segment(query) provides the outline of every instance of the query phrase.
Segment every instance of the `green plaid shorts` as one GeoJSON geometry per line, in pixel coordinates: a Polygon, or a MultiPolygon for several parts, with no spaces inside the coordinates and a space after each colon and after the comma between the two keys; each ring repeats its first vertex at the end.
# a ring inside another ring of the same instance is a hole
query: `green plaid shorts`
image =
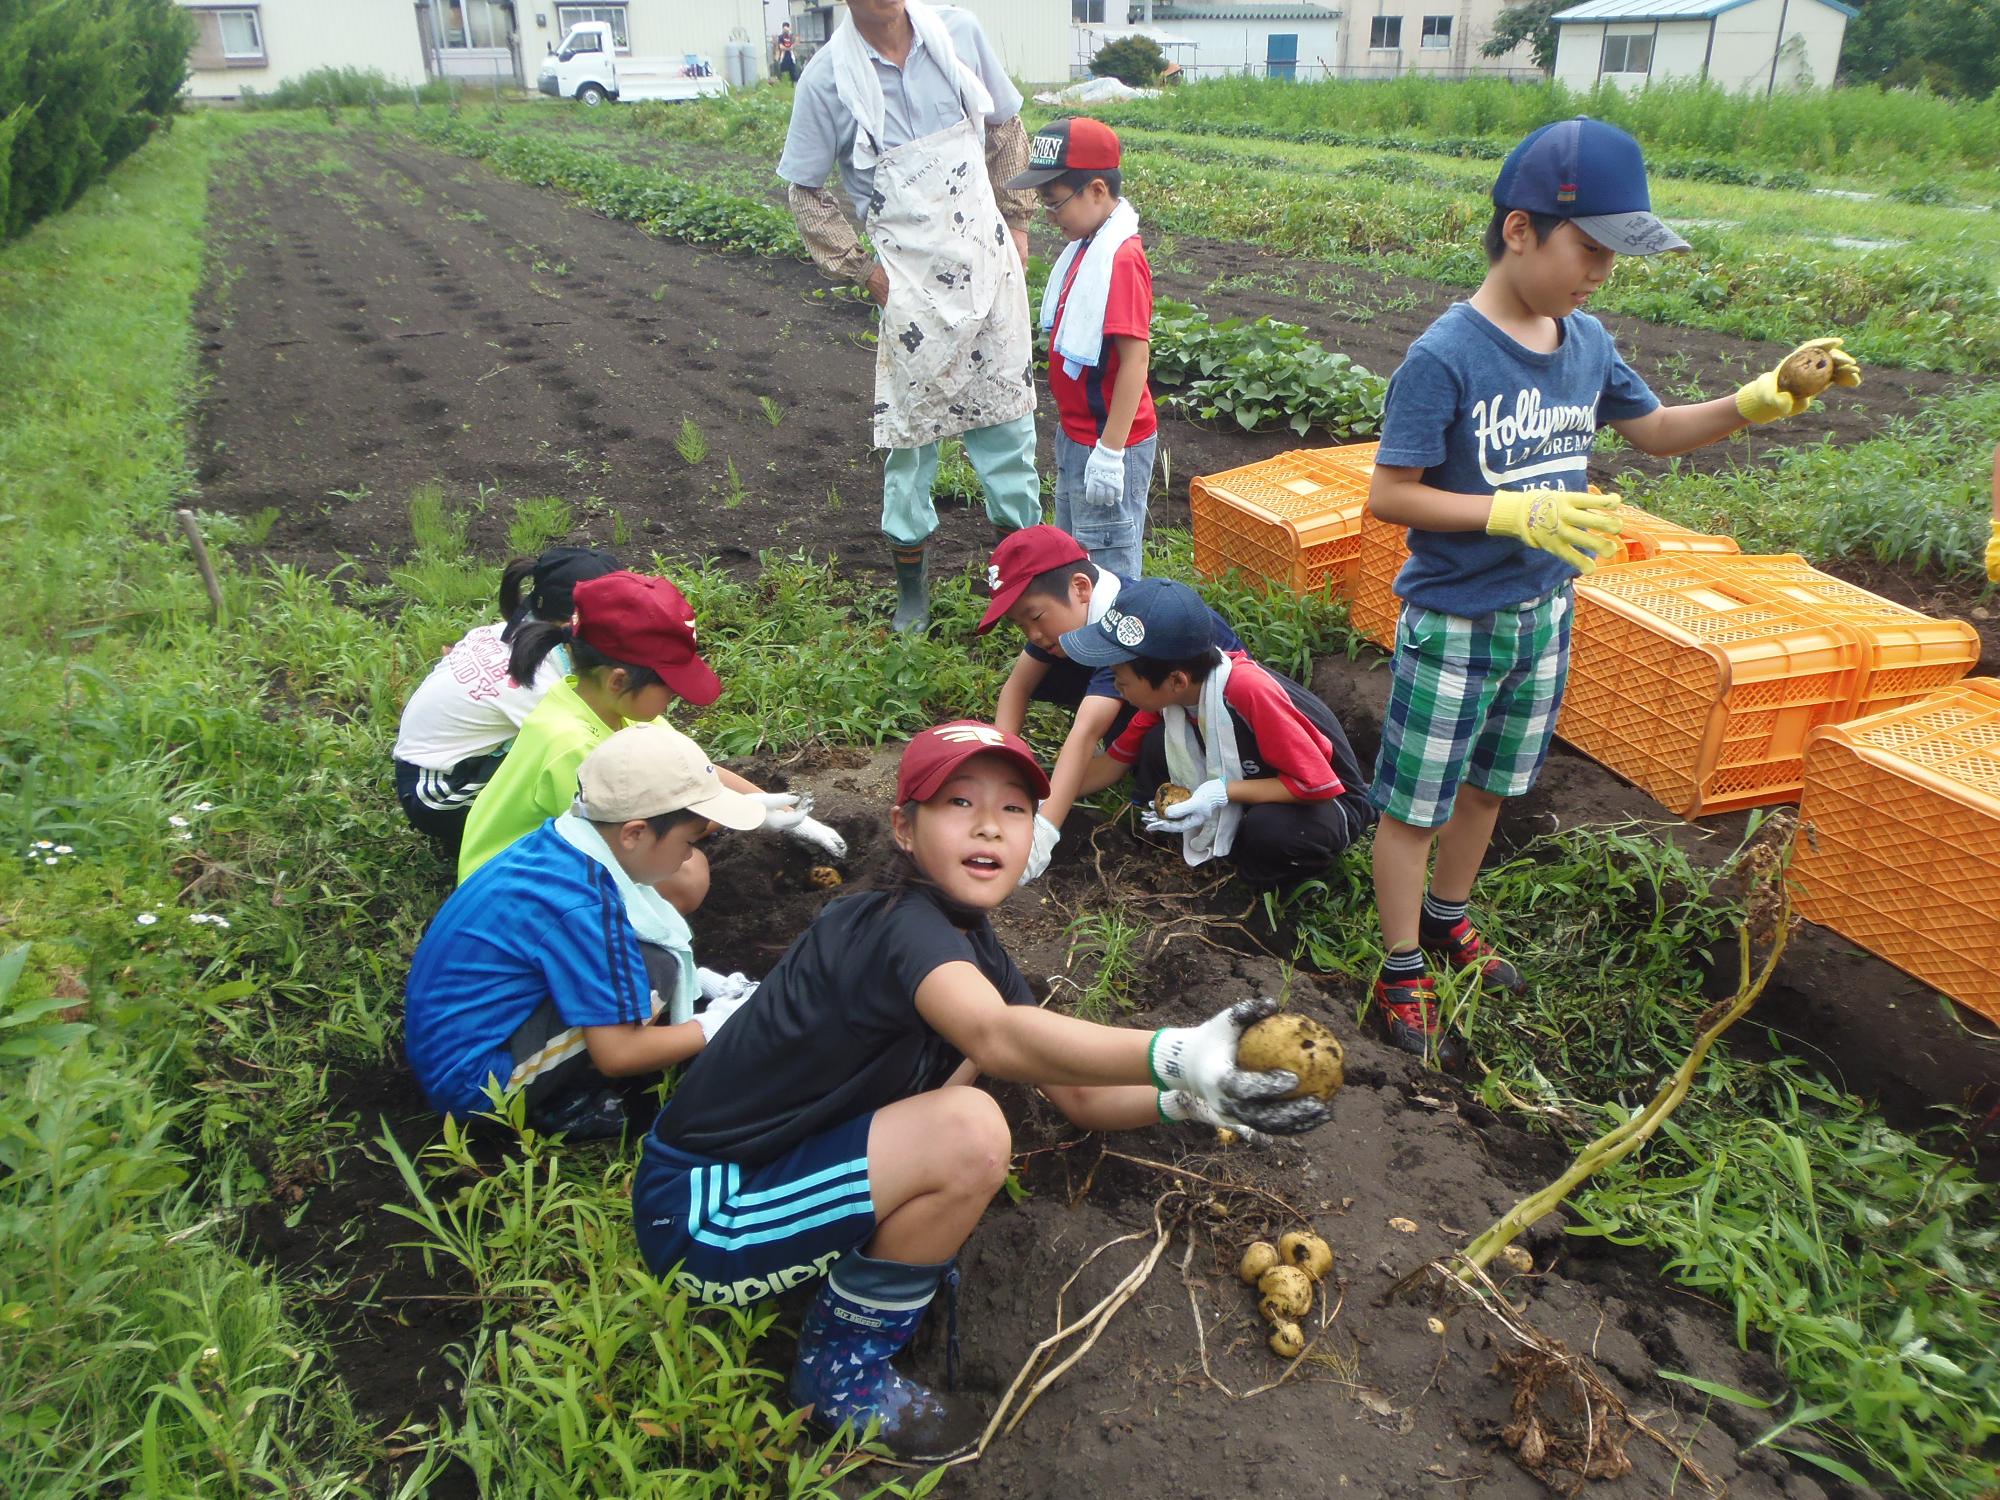
{"type": "Polygon", "coordinates": [[[1392,685],[1370,797],[1381,814],[1413,827],[1434,828],[1448,821],[1461,781],[1502,797],[1522,795],[1533,786],[1546,757],[1567,680],[1573,600],[1570,585],[1549,594],[1476,620],[1406,604],[1399,621],[1392,665],[1392,685]]]}

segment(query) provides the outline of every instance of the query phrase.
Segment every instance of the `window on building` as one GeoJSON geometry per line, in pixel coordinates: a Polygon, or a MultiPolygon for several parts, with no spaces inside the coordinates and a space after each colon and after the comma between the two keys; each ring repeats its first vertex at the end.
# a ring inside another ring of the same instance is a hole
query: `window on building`
{"type": "Polygon", "coordinates": [[[267,63],[259,9],[253,6],[197,9],[191,12],[196,31],[196,39],[190,55],[190,67],[198,69],[218,69],[228,67],[260,67],[267,63]]]}
{"type": "Polygon", "coordinates": [[[1072,19],[1074,23],[1081,24],[1100,25],[1104,23],[1106,11],[1105,0],[1071,0],[1072,19]]]}
{"type": "Polygon", "coordinates": [[[1636,35],[1609,35],[1604,38],[1601,71],[1605,73],[1649,74],[1652,37],[1648,34],[1636,35]]]}
{"type": "Polygon", "coordinates": [[[444,49],[480,49],[509,48],[512,44],[512,29],[505,5],[499,0],[445,0],[433,9],[438,33],[437,44],[444,49]]]}
{"type": "Polygon", "coordinates": [[[623,4],[576,5],[560,4],[556,7],[558,29],[563,35],[578,22],[595,21],[610,25],[615,51],[629,55],[631,48],[628,25],[628,7],[623,4]]]}
{"type": "Polygon", "coordinates": [[[1369,46],[1371,50],[1401,50],[1401,16],[1376,16],[1371,19],[1369,46]]]}
{"type": "Polygon", "coordinates": [[[1421,49],[1448,49],[1451,44],[1453,17],[1449,15],[1429,15],[1422,18],[1422,28],[1420,45],[1421,49]]]}

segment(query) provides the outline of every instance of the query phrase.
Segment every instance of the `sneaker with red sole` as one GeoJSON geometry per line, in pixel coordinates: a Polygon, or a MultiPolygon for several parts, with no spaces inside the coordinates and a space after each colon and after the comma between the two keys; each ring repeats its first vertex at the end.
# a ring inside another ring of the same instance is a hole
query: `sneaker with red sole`
{"type": "Polygon", "coordinates": [[[1464,1066],[1467,1054],[1464,1040],[1458,1033],[1443,1027],[1435,983],[1428,975],[1392,981],[1378,976],[1373,988],[1374,1010],[1393,1046],[1426,1058],[1434,1057],[1441,1069],[1455,1072],[1464,1066]]]}
{"type": "Polygon", "coordinates": [[[1527,984],[1515,966],[1488,943],[1467,918],[1460,918],[1442,937],[1422,936],[1420,945],[1424,952],[1461,974],[1476,970],[1480,980],[1487,985],[1517,994],[1526,992],[1527,984]]]}

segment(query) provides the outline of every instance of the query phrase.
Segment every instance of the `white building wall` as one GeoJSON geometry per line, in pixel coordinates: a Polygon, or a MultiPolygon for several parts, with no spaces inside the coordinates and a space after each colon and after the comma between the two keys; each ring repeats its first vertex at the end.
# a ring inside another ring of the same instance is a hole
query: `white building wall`
{"type": "Polygon", "coordinates": [[[1788,45],[1780,60],[1777,79],[1777,88],[1800,87],[1828,88],[1833,85],[1848,18],[1841,12],[1812,0],[1794,0],[1785,18],[1785,41],[1788,45]],[[1789,45],[1795,36],[1802,43],[1796,51],[1789,45]]]}
{"type": "Polygon", "coordinates": [[[1263,77],[1268,54],[1268,38],[1273,35],[1297,37],[1295,77],[1305,81],[1323,77],[1339,63],[1339,19],[1330,15],[1325,19],[1278,20],[1250,19],[1237,20],[1177,19],[1162,23],[1175,35],[1196,43],[1192,58],[1183,52],[1169,53],[1196,79],[1230,73],[1249,73],[1263,77]]]}
{"type": "Polygon", "coordinates": [[[1607,29],[1603,24],[1578,22],[1562,25],[1558,30],[1558,46],[1553,75],[1555,81],[1572,90],[1587,91],[1596,84],[1603,42],[1607,29]]]}
{"type": "Polygon", "coordinates": [[[1066,82],[1070,75],[1070,8],[1068,0],[951,0],[974,14],[1002,59],[1010,76],[1023,84],[1042,85],[1066,82]]]}
{"type": "Polygon", "coordinates": [[[1589,89],[1597,80],[1604,36],[1654,33],[1652,65],[1648,76],[1604,75],[1630,87],[1657,79],[1707,77],[1727,90],[1763,93],[1772,88],[1831,87],[1847,19],[1842,13],[1816,0],[1753,0],[1706,20],[1653,23],[1568,23],[1559,28],[1555,80],[1573,88],[1589,89]]]}
{"type": "Polygon", "coordinates": [[[287,80],[323,67],[373,69],[402,84],[415,85],[425,81],[424,51],[412,0],[342,0],[336,7],[321,0],[259,0],[255,3],[230,6],[188,4],[190,10],[249,9],[257,11],[265,51],[262,65],[193,70],[184,89],[189,98],[222,101],[240,97],[245,86],[267,93],[287,80]]]}
{"type": "MultiPolygon", "coordinates": [[[[1768,86],[1781,11],[1785,8],[1786,0],[1756,0],[1715,17],[1715,35],[1709,77],[1730,91],[1748,88],[1762,94],[1768,86]]],[[[1789,0],[1794,7],[1816,6],[1816,0],[1789,0]]]]}
{"type": "Polygon", "coordinates": [[[1340,59],[1344,76],[1394,76],[1409,71],[1463,73],[1537,74],[1531,49],[1524,44],[1499,58],[1486,57],[1480,49],[1492,35],[1506,0],[1361,0],[1346,7],[1340,59]],[[1377,30],[1373,24],[1376,17],[1395,17],[1401,20],[1399,47],[1382,49],[1371,45],[1377,30]],[[1451,18],[1449,46],[1426,48],[1422,46],[1425,17],[1451,18]]]}
{"type": "Polygon", "coordinates": [[[1699,78],[1708,59],[1709,22],[1703,21],[1661,22],[1654,44],[1651,78],[1699,78]]]}

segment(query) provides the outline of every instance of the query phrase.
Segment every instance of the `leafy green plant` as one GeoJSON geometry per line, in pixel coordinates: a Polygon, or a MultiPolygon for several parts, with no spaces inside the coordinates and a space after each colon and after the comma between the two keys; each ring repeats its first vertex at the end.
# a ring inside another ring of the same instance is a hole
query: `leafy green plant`
{"type": "Polygon", "coordinates": [[[1214,321],[1189,305],[1163,300],[1156,303],[1150,372],[1162,386],[1174,387],[1164,403],[1206,420],[1226,418],[1245,431],[1282,423],[1301,436],[1319,427],[1337,443],[1360,441],[1379,433],[1387,381],[1314,340],[1301,327],[1271,319],[1214,321]]]}
{"type": "Polygon", "coordinates": [[[725,459],[723,499],[723,509],[733,509],[740,507],[747,498],[747,492],[733,459],[725,459]]]}
{"type": "Polygon", "coordinates": [[[1106,44],[1092,57],[1089,66],[1091,76],[1116,78],[1131,87],[1144,88],[1157,84],[1165,68],[1166,57],[1158,43],[1143,35],[1133,33],[1106,44]]]}
{"type": "Polygon", "coordinates": [[[782,423],[785,415],[784,409],[776,400],[769,396],[758,397],[761,413],[771,427],[776,428],[782,423]]]}
{"type": "Polygon", "coordinates": [[[507,545],[514,556],[535,555],[567,536],[575,525],[573,512],[568,502],[559,496],[517,499],[507,531],[507,545]]]}
{"type": "Polygon", "coordinates": [[[1077,986],[1071,1009],[1081,1019],[1105,1024],[1134,1007],[1132,990],[1138,976],[1143,925],[1123,912],[1109,909],[1081,913],[1065,929],[1068,942],[1065,967],[1073,970],[1080,958],[1095,966],[1086,985],[1077,986]]]}
{"type": "Polygon", "coordinates": [[[691,466],[700,464],[708,455],[709,449],[707,438],[693,418],[689,416],[684,418],[675,440],[675,450],[691,466]]]}
{"type": "Polygon", "coordinates": [[[410,531],[418,553],[432,558],[458,560],[464,557],[469,536],[470,514],[462,508],[452,506],[445,498],[442,485],[434,481],[417,486],[406,503],[410,531]]]}

